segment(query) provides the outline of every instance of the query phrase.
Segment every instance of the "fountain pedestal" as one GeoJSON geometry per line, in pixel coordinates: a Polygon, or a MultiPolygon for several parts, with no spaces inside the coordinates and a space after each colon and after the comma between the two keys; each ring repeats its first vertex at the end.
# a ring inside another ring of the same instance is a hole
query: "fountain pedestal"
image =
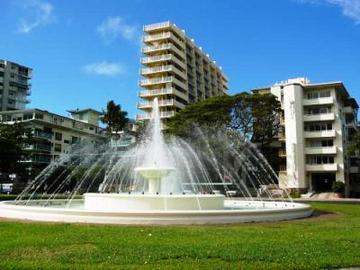
{"type": "Polygon", "coordinates": [[[139,167],[135,168],[135,173],[138,173],[148,180],[148,193],[153,194],[157,194],[161,193],[161,184],[162,178],[168,175],[175,170],[174,168],[170,167],[139,167]]]}

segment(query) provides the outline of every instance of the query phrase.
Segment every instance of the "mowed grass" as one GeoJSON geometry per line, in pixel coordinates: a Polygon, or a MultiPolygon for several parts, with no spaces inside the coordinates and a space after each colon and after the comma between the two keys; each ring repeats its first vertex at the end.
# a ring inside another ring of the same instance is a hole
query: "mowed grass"
{"type": "Polygon", "coordinates": [[[299,269],[329,269],[343,267],[360,266],[360,205],[330,204],[315,203],[311,205],[318,211],[335,213],[322,215],[313,218],[286,222],[213,226],[119,226],[9,222],[5,220],[0,221],[0,269],[138,269],[299,269]]]}

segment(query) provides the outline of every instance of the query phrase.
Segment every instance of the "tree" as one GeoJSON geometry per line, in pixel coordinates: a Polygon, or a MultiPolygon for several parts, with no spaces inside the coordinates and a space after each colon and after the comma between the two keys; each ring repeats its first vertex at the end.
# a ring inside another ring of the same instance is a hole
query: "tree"
{"type": "Polygon", "coordinates": [[[360,153],[360,130],[359,128],[353,136],[351,140],[351,142],[349,146],[348,151],[350,155],[355,155],[357,152],[358,150],[360,153]]]}
{"type": "Polygon", "coordinates": [[[32,135],[30,130],[24,127],[24,125],[20,123],[16,123],[12,125],[0,123],[0,171],[8,174],[13,173],[19,174],[24,172],[24,167],[18,162],[26,157],[29,153],[23,150],[26,144],[31,144],[32,140],[32,135]]]}
{"type": "Polygon", "coordinates": [[[225,125],[229,125],[231,120],[231,113],[233,102],[232,97],[228,96],[216,96],[197,103],[189,105],[172,117],[167,124],[167,128],[166,133],[179,136],[186,136],[191,129],[193,124],[204,125],[219,125],[217,124],[225,125]]]}
{"type": "Polygon", "coordinates": [[[116,132],[116,133],[124,129],[124,128],[129,121],[127,117],[128,113],[126,111],[122,111],[121,108],[120,104],[117,104],[112,100],[107,103],[107,106],[106,111],[103,111],[103,116],[101,120],[101,121],[107,125],[107,132],[111,134],[112,132],[116,132]]]}
{"type": "Polygon", "coordinates": [[[274,95],[268,94],[255,94],[241,93],[233,96],[225,96],[213,97],[189,106],[179,112],[172,118],[168,121],[168,133],[179,136],[186,136],[192,129],[192,124],[196,124],[200,126],[212,126],[217,125],[226,126],[240,132],[251,141],[257,143],[262,148],[270,144],[278,133],[280,128],[280,119],[281,105],[274,95]]]}

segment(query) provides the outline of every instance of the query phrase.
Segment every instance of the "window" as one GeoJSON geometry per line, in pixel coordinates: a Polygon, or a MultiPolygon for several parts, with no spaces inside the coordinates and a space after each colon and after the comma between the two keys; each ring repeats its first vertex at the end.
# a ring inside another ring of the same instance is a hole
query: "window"
{"type": "Polygon", "coordinates": [[[55,140],[61,141],[62,139],[62,133],[56,132],[55,135],[55,140]]]}
{"type": "Polygon", "coordinates": [[[36,113],[35,115],[35,119],[43,119],[44,116],[42,115],[44,114],[36,113]]]}
{"type": "Polygon", "coordinates": [[[74,136],[72,136],[72,144],[74,144],[78,142],[79,142],[79,138],[74,136]]]}
{"type": "Polygon", "coordinates": [[[307,156],[306,162],[310,165],[315,165],[330,164],[334,164],[334,156],[329,156],[323,155],[315,156],[309,155],[311,156],[307,156]]]}
{"type": "Polygon", "coordinates": [[[314,132],[323,131],[332,130],[332,123],[328,123],[324,122],[326,123],[313,123],[305,124],[305,128],[304,126],[305,131],[314,132]]]}
{"type": "Polygon", "coordinates": [[[33,115],[31,114],[24,114],[23,118],[24,120],[28,120],[33,118],[33,115]]]}
{"type": "Polygon", "coordinates": [[[321,91],[312,91],[307,93],[307,99],[314,99],[326,97],[330,97],[331,95],[331,94],[330,90],[325,90],[321,91]]]}
{"type": "Polygon", "coordinates": [[[57,152],[61,152],[61,144],[59,144],[55,143],[54,148],[55,151],[57,152]]]}

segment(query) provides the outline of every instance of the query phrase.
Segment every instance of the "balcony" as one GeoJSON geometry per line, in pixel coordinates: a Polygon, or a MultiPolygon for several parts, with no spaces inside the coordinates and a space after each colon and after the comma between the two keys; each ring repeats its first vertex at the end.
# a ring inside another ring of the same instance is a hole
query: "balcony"
{"type": "Polygon", "coordinates": [[[163,33],[155,34],[150,34],[143,37],[144,44],[145,43],[152,43],[150,42],[166,39],[170,39],[174,42],[182,47],[186,46],[185,45],[185,42],[181,40],[171,32],[161,32],[163,33]]]}
{"type": "Polygon", "coordinates": [[[163,88],[155,89],[140,91],[138,95],[138,96],[143,98],[159,96],[163,95],[172,94],[174,93],[174,89],[170,87],[168,88],[163,88]]]}
{"type": "MultiPolygon", "coordinates": [[[[136,119],[137,121],[142,120],[147,120],[151,119],[152,115],[151,113],[147,113],[143,114],[138,114],[136,117],[136,119]]],[[[175,115],[175,111],[166,111],[164,112],[160,112],[160,118],[169,118],[174,116],[175,115]]]]}
{"type": "Polygon", "coordinates": [[[349,170],[350,173],[353,174],[359,174],[360,172],[360,167],[358,166],[351,166],[349,170]]]}
{"type": "Polygon", "coordinates": [[[155,51],[167,50],[171,48],[172,46],[173,45],[169,43],[167,44],[163,44],[155,46],[146,46],[143,48],[142,49],[142,53],[157,52],[155,51]]]}
{"type": "Polygon", "coordinates": [[[161,77],[150,79],[144,79],[139,81],[139,85],[143,87],[144,86],[153,85],[155,84],[170,83],[172,82],[174,78],[171,76],[167,76],[169,77],[161,77]]]}
{"type": "Polygon", "coordinates": [[[347,106],[343,108],[343,113],[348,114],[354,114],[355,113],[355,109],[350,106],[347,106]]]}
{"type": "Polygon", "coordinates": [[[51,140],[52,138],[52,133],[43,132],[39,131],[35,131],[33,135],[34,137],[43,139],[47,139],[51,140]]]}
{"type": "Polygon", "coordinates": [[[331,112],[331,113],[316,114],[310,115],[308,114],[304,115],[304,121],[307,122],[327,121],[334,121],[335,119],[335,113],[331,112]]]}
{"type": "Polygon", "coordinates": [[[286,150],[279,150],[278,155],[280,157],[286,157],[286,150]]]}
{"type": "Polygon", "coordinates": [[[171,54],[164,54],[166,55],[161,55],[149,57],[144,57],[141,59],[141,63],[144,64],[156,62],[165,61],[171,60],[172,56],[171,54]]]}
{"type": "Polygon", "coordinates": [[[163,33],[148,35],[144,36],[143,39],[144,42],[149,42],[161,39],[169,38],[171,37],[171,33],[169,32],[163,32],[163,33]]]}
{"type": "Polygon", "coordinates": [[[338,170],[338,166],[335,162],[334,164],[307,164],[306,167],[306,171],[313,172],[336,172],[338,170]]]}
{"type": "Polygon", "coordinates": [[[163,72],[167,72],[172,71],[174,67],[171,65],[163,65],[165,66],[161,66],[146,68],[142,68],[140,72],[141,75],[145,75],[157,73],[163,72]]]}
{"type": "Polygon", "coordinates": [[[334,103],[334,99],[331,95],[331,97],[324,97],[312,99],[303,99],[303,106],[321,105],[333,104],[334,103]]]}
{"type": "Polygon", "coordinates": [[[158,23],[147,25],[146,24],[143,28],[143,31],[150,31],[159,29],[164,28],[170,27],[171,25],[172,24],[168,21],[165,22],[159,23],[158,23]]]}
{"type": "MultiPolygon", "coordinates": [[[[160,107],[169,106],[173,106],[174,104],[174,99],[169,99],[167,100],[159,100],[158,102],[158,106],[160,107]]],[[[153,106],[153,102],[151,101],[147,102],[141,103],[140,102],[138,103],[137,108],[140,109],[151,109],[153,106]]]]}
{"type": "Polygon", "coordinates": [[[332,138],[336,137],[336,131],[334,130],[325,130],[323,131],[308,131],[304,132],[304,137],[307,138],[332,138]]]}
{"type": "Polygon", "coordinates": [[[337,153],[337,149],[336,146],[332,146],[330,147],[306,147],[305,150],[305,154],[310,154],[308,155],[315,154],[335,154],[337,153]]]}

